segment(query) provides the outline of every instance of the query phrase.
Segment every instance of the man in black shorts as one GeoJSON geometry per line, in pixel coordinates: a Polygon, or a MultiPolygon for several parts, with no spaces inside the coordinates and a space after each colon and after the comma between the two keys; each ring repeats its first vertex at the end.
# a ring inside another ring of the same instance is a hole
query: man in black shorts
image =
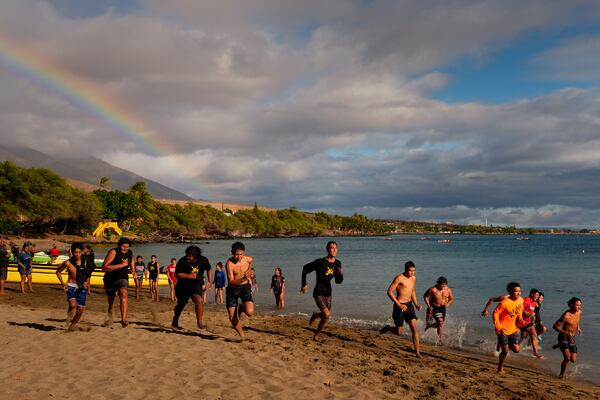
{"type": "Polygon", "coordinates": [[[250,278],[251,280],[253,258],[245,254],[245,247],[243,243],[239,242],[234,242],[231,249],[232,256],[226,261],[226,270],[228,285],[226,289],[226,307],[228,312],[228,316],[234,330],[239,334],[242,341],[245,336],[240,321],[240,315],[242,312],[249,317],[254,316],[254,304],[251,291],[250,278]],[[242,303],[238,305],[238,299],[242,303]]]}
{"type": "Polygon", "coordinates": [[[108,298],[108,310],[106,319],[103,325],[108,327],[113,324],[112,314],[115,297],[118,294],[120,301],[121,323],[122,327],[127,327],[128,323],[127,319],[128,309],[128,288],[129,284],[128,277],[129,272],[134,273],[133,253],[130,249],[131,241],[127,238],[120,238],[116,248],[109,250],[103,262],[102,269],[105,273],[103,278],[105,291],[108,298]]]}
{"type": "Polygon", "coordinates": [[[201,249],[197,246],[192,245],[186,248],[185,253],[186,255],[177,262],[175,273],[177,280],[175,287],[175,291],[177,299],[177,303],[174,309],[174,314],[172,322],[172,328],[181,329],[179,325],[179,319],[180,315],[190,298],[194,301],[198,328],[202,329],[206,328],[203,322],[203,297],[204,271],[207,272],[208,283],[206,289],[210,288],[212,284],[211,266],[208,259],[202,255],[201,249]]]}
{"type": "Polygon", "coordinates": [[[318,318],[320,321],[313,337],[313,341],[319,341],[318,335],[321,333],[331,315],[332,295],[331,279],[335,278],[335,283],[340,285],[343,281],[343,270],[341,262],[336,259],[338,249],[336,242],[331,241],[326,244],[327,257],[317,259],[303,266],[301,287],[301,293],[305,294],[308,289],[306,278],[307,274],[314,271],[316,274],[316,283],[313,292],[313,297],[320,311],[316,313],[313,313],[309,321],[309,325],[312,325],[318,318]]]}
{"type": "Polygon", "coordinates": [[[389,332],[399,336],[403,333],[403,324],[406,321],[411,331],[413,344],[415,349],[416,356],[420,359],[420,339],[416,324],[417,318],[415,308],[419,311],[421,307],[418,303],[415,290],[416,282],[416,265],[411,261],[405,262],[405,268],[404,272],[396,276],[390,285],[387,291],[387,295],[393,303],[393,311],[392,316],[394,323],[394,328],[387,325],[380,330],[380,335],[389,332]]]}

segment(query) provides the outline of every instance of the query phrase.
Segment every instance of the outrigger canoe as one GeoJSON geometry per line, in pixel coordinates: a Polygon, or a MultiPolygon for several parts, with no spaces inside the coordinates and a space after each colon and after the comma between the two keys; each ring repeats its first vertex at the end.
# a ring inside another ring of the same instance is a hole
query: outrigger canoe
{"type": "MultiPolygon", "coordinates": [[[[49,264],[51,258],[43,253],[36,253],[33,259],[32,266],[32,280],[34,284],[61,284],[56,274],[56,270],[59,265],[69,257],[65,256],[59,256],[54,264],[49,264]]],[[[101,269],[102,259],[96,259],[95,262],[97,266],[90,279],[91,286],[103,286],[103,281],[104,273],[101,269]]],[[[16,264],[11,262],[8,269],[7,282],[19,283],[21,279],[16,264]]],[[[160,273],[157,282],[158,286],[168,286],[168,279],[166,274],[160,273]]],[[[129,286],[136,286],[133,279],[130,275],[129,280],[129,286]]],[[[65,283],[68,278],[66,269],[62,274],[65,283]]],[[[145,279],[144,285],[148,284],[145,279]]]]}

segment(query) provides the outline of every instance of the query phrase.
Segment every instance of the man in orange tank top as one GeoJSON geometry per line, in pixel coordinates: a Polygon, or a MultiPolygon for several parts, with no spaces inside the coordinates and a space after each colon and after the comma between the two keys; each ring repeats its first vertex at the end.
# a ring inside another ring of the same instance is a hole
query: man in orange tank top
{"type": "Polygon", "coordinates": [[[507,286],[508,297],[504,298],[496,307],[493,313],[493,318],[494,326],[498,339],[498,346],[501,350],[499,355],[498,372],[502,373],[504,370],[503,366],[509,351],[509,349],[515,353],[519,353],[521,349],[519,344],[520,332],[516,324],[518,321],[522,321],[523,305],[523,299],[521,296],[521,288],[519,284],[515,282],[511,282],[507,286]]]}

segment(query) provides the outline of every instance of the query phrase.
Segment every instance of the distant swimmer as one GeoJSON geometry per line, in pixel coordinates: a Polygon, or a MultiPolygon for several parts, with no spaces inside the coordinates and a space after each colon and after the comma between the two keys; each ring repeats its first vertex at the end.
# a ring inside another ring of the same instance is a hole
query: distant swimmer
{"type": "Polygon", "coordinates": [[[340,260],[336,259],[338,248],[336,241],[329,241],[326,246],[327,257],[319,258],[305,265],[302,270],[301,287],[301,293],[305,294],[308,290],[306,278],[309,273],[315,272],[316,276],[316,282],[313,291],[313,297],[318,308],[319,312],[312,314],[309,320],[309,325],[312,325],[319,318],[319,323],[313,337],[313,341],[319,341],[319,335],[322,331],[331,315],[332,299],[332,291],[331,280],[334,279],[336,284],[341,284],[343,281],[343,269],[340,260]]]}
{"type": "Polygon", "coordinates": [[[203,294],[204,288],[209,289],[212,285],[211,265],[208,259],[202,255],[201,249],[198,246],[192,245],[186,248],[185,252],[185,256],[180,258],[176,265],[175,274],[177,281],[175,288],[175,292],[177,300],[172,321],[172,327],[180,330],[179,321],[180,315],[190,299],[195,305],[195,310],[198,328],[202,329],[206,328],[203,322],[203,306],[204,308],[203,294]],[[206,271],[208,279],[208,283],[204,285],[204,272],[206,271]]]}
{"type": "Polygon", "coordinates": [[[274,269],[274,274],[272,277],[271,285],[271,289],[274,295],[276,307],[285,308],[284,294],[285,296],[285,279],[283,275],[282,270],[279,266],[274,269]]]}
{"type": "Polygon", "coordinates": [[[68,303],[67,320],[69,322],[68,331],[82,330],[77,325],[80,320],[86,305],[87,290],[86,283],[89,278],[90,270],[86,263],[83,255],[84,249],[83,243],[79,242],[74,242],[71,246],[71,252],[72,256],[58,267],[56,271],[57,276],[66,293],[68,303]],[[61,273],[66,269],[68,273],[68,279],[66,285],[61,273]]]}
{"type": "Polygon", "coordinates": [[[400,336],[403,332],[403,324],[406,321],[411,331],[413,344],[415,349],[416,356],[420,358],[420,351],[419,334],[416,325],[417,318],[415,308],[420,311],[421,307],[418,303],[415,290],[416,282],[416,266],[411,260],[405,263],[405,271],[394,278],[387,291],[387,295],[393,301],[393,310],[392,315],[394,322],[394,327],[387,325],[380,330],[380,334],[390,332],[400,336]]]}
{"type": "Polygon", "coordinates": [[[135,272],[133,258],[133,254],[130,248],[131,242],[128,238],[119,238],[116,248],[109,250],[103,262],[102,269],[105,273],[103,278],[104,286],[108,301],[108,307],[107,316],[103,326],[111,326],[113,319],[113,308],[115,297],[118,294],[120,301],[121,323],[122,327],[127,327],[128,323],[127,319],[128,313],[128,274],[131,273],[135,278],[135,272]]]}
{"type": "Polygon", "coordinates": [[[443,345],[443,328],[446,316],[446,309],[454,302],[452,290],[448,287],[448,283],[446,278],[442,276],[438,278],[436,285],[428,289],[423,296],[424,301],[427,306],[427,321],[425,330],[433,327],[437,328],[437,332],[439,337],[439,343],[443,345]]]}
{"type": "Polygon", "coordinates": [[[510,350],[516,353],[520,352],[521,348],[519,344],[519,330],[515,322],[522,320],[523,306],[523,299],[521,296],[521,288],[519,284],[515,282],[510,282],[507,286],[508,295],[497,305],[493,313],[493,319],[495,331],[498,339],[498,346],[501,350],[499,355],[498,372],[503,374],[504,370],[504,363],[510,350]]]}
{"type": "Polygon", "coordinates": [[[535,310],[538,306],[539,290],[532,288],[528,297],[523,301],[523,317],[522,321],[517,323],[517,325],[521,332],[520,344],[524,339],[525,337],[529,336],[531,341],[534,356],[540,359],[544,358],[539,352],[539,343],[535,323],[535,310]]]}
{"type": "Polygon", "coordinates": [[[253,258],[245,254],[245,247],[243,243],[239,242],[233,243],[231,251],[232,255],[226,262],[226,269],[228,284],[226,290],[226,305],[229,319],[233,328],[243,340],[244,334],[240,320],[241,312],[250,317],[254,315],[254,304],[251,289],[250,282],[252,271],[252,266],[253,258]]]}
{"type": "Polygon", "coordinates": [[[563,355],[563,359],[559,376],[561,379],[565,379],[565,372],[569,362],[576,363],[578,350],[575,338],[575,334],[582,335],[580,324],[582,302],[578,297],[573,297],[568,302],[569,309],[563,313],[559,319],[554,323],[553,327],[558,333],[558,344],[552,347],[555,348],[560,348],[563,355]]]}

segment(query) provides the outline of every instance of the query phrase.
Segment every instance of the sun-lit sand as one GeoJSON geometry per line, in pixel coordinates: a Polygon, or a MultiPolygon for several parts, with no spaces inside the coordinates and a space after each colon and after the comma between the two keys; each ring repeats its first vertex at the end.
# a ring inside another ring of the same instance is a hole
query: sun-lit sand
{"type": "Polygon", "coordinates": [[[446,350],[426,345],[422,349],[423,359],[416,359],[410,342],[403,338],[380,336],[375,332],[328,325],[323,343],[311,342],[312,333],[304,319],[261,315],[244,322],[248,339],[240,344],[229,325],[224,308],[209,305],[205,318],[209,329],[201,331],[196,328],[191,305],[185,310],[181,320],[184,330],[176,332],[169,327],[172,304],[164,298],[160,303],[131,299],[130,325],[126,329],[115,323],[111,328],[101,327],[104,317],[105,298],[100,289],[95,289],[81,325],[90,331],[68,333],[65,329],[66,302],[61,287],[37,286],[35,294],[20,295],[11,284],[7,295],[0,297],[0,336],[3,379],[0,385],[0,399],[90,398],[95,399],[154,399],[187,397],[205,399],[254,399],[273,398],[288,399],[299,396],[305,399],[361,398],[452,399],[456,398],[515,399],[581,399],[600,398],[600,387],[573,381],[561,381],[548,374],[508,363],[507,374],[496,376],[496,359],[446,350]]]}

